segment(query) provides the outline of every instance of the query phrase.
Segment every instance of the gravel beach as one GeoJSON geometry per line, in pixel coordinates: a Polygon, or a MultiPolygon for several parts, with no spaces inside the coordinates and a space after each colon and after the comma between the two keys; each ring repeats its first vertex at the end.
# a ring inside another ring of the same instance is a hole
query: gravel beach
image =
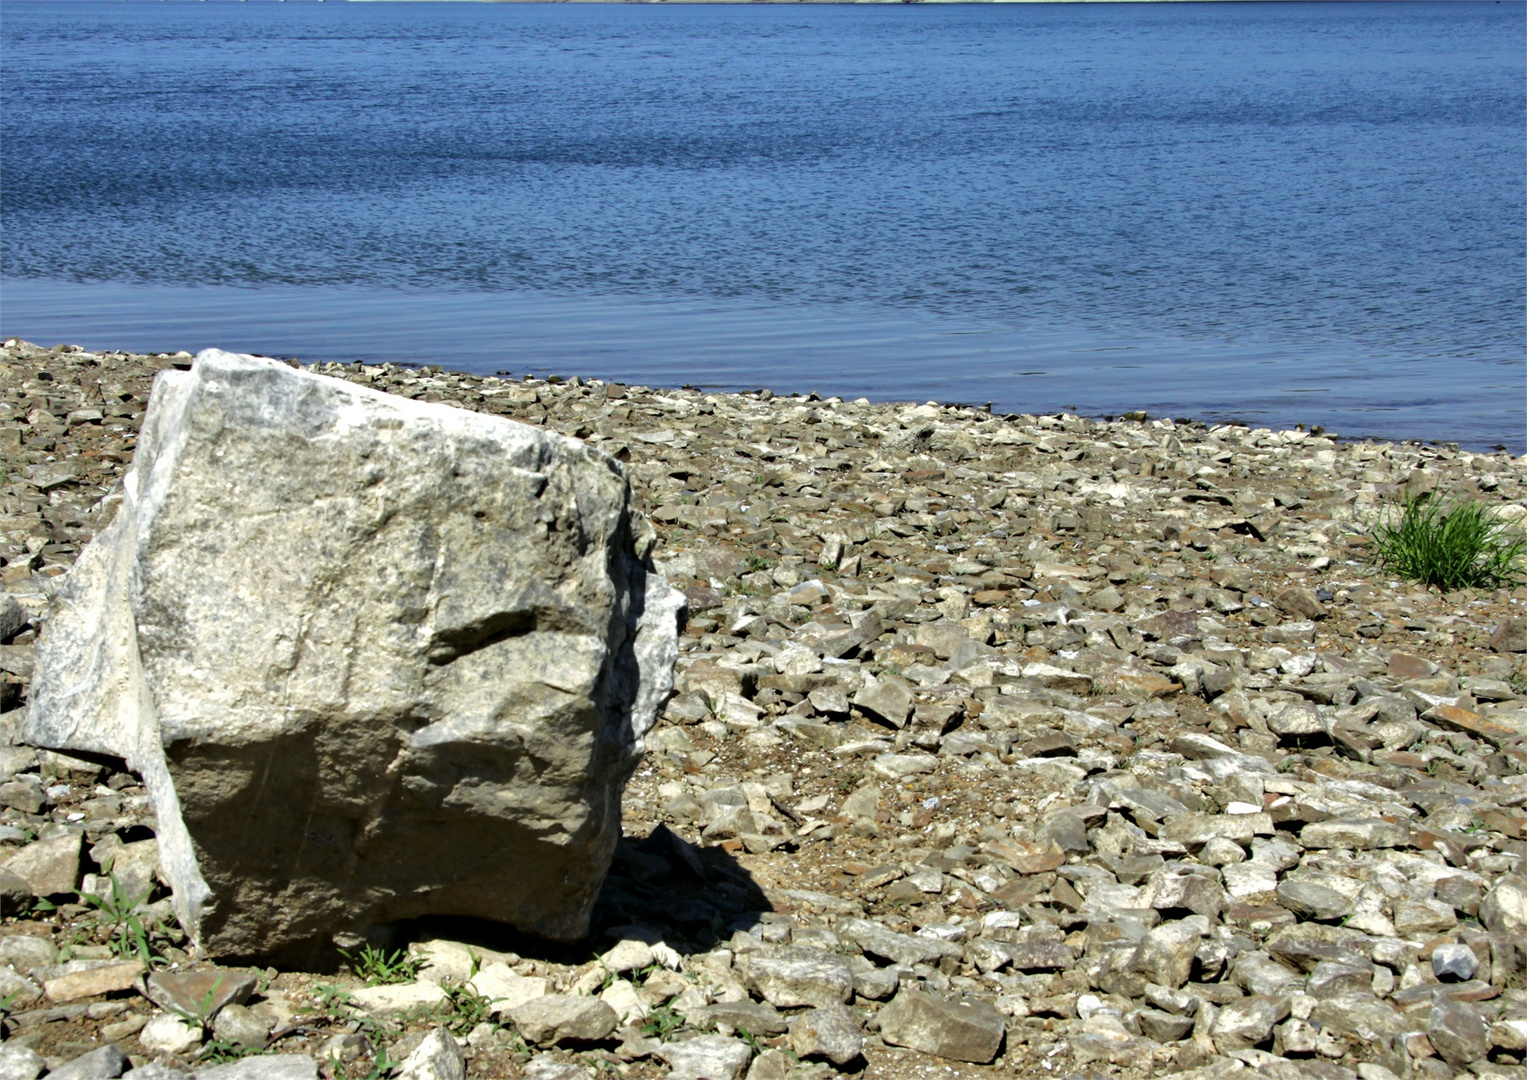
{"type": "Polygon", "coordinates": [[[8,738],[27,699],[34,647],[63,574],[112,513],[155,373],[192,364],[192,354],[93,353],[10,340],[0,347],[0,851],[1,1079],[200,1076],[215,1080],[422,1077],[866,1078],[1030,1076],[1527,1077],[1527,589],[1443,593],[1402,582],[1372,564],[1369,527],[1404,495],[1473,496],[1527,527],[1527,460],[1419,443],[1346,443],[1318,434],[1153,419],[991,414],[977,408],[642,388],[575,379],[517,380],[385,366],[307,364],[306,369],[392,393],[505,416],[583,439],[619,459],[653,528],[652,560],[688,598],[676,688],[625,796],[624,833],[586,945],[554,948],[476,924],[405,927],[410,961],[362,973],[226,969],[240,991],[214,1003],[215,967],[180,948],[155,871],[154,818],[138,778],[112,765],[27,747],[8,738]],[[132,923],[111,901],[112,881],[147,899],[132,923]]]}

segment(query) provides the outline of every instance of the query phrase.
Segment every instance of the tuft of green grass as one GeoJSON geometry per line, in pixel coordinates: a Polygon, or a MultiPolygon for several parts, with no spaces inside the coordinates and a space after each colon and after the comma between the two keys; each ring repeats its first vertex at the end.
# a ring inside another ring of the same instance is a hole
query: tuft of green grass
{"type": "Polygon", "coordinates": [[[263,1052],[262,1048],[246,1046],[215,1038],[206,1043],[197,1056],[197,1060],[212,1065],[227,1064],[245,1057],[259,1054],[263,1052]]]}
{"type": "Polygon", "coordinates": [[[411,982],[416,977],[423,964],[422,960],[412,957],[403,949],[390,953],[366,944],[357,955],[342,949],[338,950],[354,974],[371,986],[411,982]]]}
{"type": "Polygon", "coordinates": [[[662,1039],[683,1027],[685,1022],[682,1016],[665,1003],[654,1008],[647,1019],[641,1026],[640,1031],[645,1037],[662,1039]]]}
{"type": "Polygon", "coordinates": [[[1473,499],[1441,500],[1428,498],[1406,500],[1398,517],[1387,516],[1371,526],[1373,557],[1379,565],[1405,579],[1447,591],[1468,588],[1511,587],[1527,579],[1521,559],[1527,551],[1527,537],[1493,515],[1485,505],[1473,499]]]}
{"type": "Polygon", "coordinates": [[[471,1032],[478,1024],[490,1020],[492,999],[476,993],[469,987],[449,987],[445,988],[447,1000],[436,1007],[436,1014],[448,1029],[456,1034],[465,1035],[471,1032]]]}
{"type": "Polygon", "coordinates": [[[139,909],[146,901],[152,891],[152,887],[135,898],[124,891],[114,873],[109,879],[111,887],[109,896],[103,897],[87,892],[78,893],[82,902],[97,909],[99,919],[110,935],[110,945],[116,954],[127,959],[139,959],[147,965],[155,962],[156,956],[150,944],[150,933],[139,913],[139,909]]]}

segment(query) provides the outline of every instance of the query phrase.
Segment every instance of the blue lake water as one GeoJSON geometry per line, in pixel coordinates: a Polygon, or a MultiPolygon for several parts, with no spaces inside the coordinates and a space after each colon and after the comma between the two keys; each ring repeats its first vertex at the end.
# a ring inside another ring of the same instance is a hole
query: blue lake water
{"type": "Polygon", "coordinates": [[[1000,411],[1148,412],[1272,425],[1320,424],[1344,434],[1527,446],[1527,9],[1522,3],[741,6],[15,2],[0,2],[0,334],[102,347],[239,349],[320,359],[442,363],[467,370],[578,374],[639,382],[992,403],[1000,411]]]}

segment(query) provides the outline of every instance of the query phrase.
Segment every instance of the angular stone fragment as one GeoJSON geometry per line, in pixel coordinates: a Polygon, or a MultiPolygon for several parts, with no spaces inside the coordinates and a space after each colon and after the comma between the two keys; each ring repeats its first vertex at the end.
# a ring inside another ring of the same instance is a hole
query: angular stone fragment
{"type": "Polygon", "coordinates": [[[1052,815],[1037,831],[1037,841],[1049,847],[1058,847],[1062,852],[1087,853],[1091,851],[1091,843],[1088,837],[1087,824],[1082,817],[1068,809],[1052,815]]]}
{"type": "Polygon", "coordinates": [[[1150,931],[1137,948],[1129,964],[1130,970],[1142,973],[1152,982],[1173,989],[1181,987],[1188,979],[1199,943],[1208,930],[1208,920],[1200,915],[1174,922],[1164,923],[1150,931]]]}
{"type": "Polygon", "coordinates": [[[1511,935],[1527,935],[1527,877],[1517,874],[1509,874],[1501,877],[1480,904],[1479,915],[1480,921],[1493,933],[1511,935]]]}
{"type": "Polygon", "coordinates": [[[528,1041],[538,1045],[553,1045],[565,1042],[593,1041],[605,1038],[615,1029],[619,1019],[613,1009],[600,999],[567,994],[555,994],[537,998],[512,1010],[508,1014],[518,1030],[528,1041]]]}
{"type": "Polygon", "coordinates": [[[882,680],[859,691],[852,700],[853,704],[896,728],[904,727],[912,710],[914,702],[911,693],[903,686],[896,682],[882,680]]]}
{"type": "Polygon", "coordinates": [[[20,850],[4,864],[6,870],[27,882],[33,895],[44,897],[74,892],[80,881],[80,861],[83,844],[83,833],[71,831],[65,834],[36,841],[20,850]]]}
{"type": "Polygon", "coordinates": [[[1235,981],[1253,995],[1269,995],[1288,994],[1302,990],[1305,985],[1305,979],[1260,950],[1244,951],[1232,962],[1231,970],[1235,981]]]}
{"type": "Polygon", "coordinates": [[[27,814],[39,814],[47,804],[47,799],[40,787],[31,783],[22,782],[0,783],[0,806],[11,808],[27,814]]]}
{"type": "Polygon", "coordinates": [[[1278,592],[1274,599],[1275,605],[1281,610],[1290,615],[1313,620],[1323,619],[1327,612],[1313,590],[1306,587],[1292,586],[1278,592]]]}
{"type": "Polygon", "coordinates": [[[736,1030],[745,1030],[751,1035],[766,1037],[782,1034],[788,1030],[788,1024],[784,1016],[770,1005],[750,1001],[720,1002],[689,1011],[684,1015],[693,1024],[704,1025],[725,1024],[736,1030]]]}
{"type": "Polygon", "coordinates": [[[1065,851],[1053,840],[1048,846],[1006,839],[986,843],[984,850],[1001,859],[1020,874],[1040,874],[1057,868],[1065,863],[1065,851]]]}
{"type": "Polygon", "coordinates": [[[117,885],[124,896],[136,901],[150,894],[157,878],[159,860],[157,840],[149,839],[118,846],[101,856],[97,856],[96,849],[92,849],[91,856],[102,863],[102,873],[116,879],[117,885]]]}
{"type": "Polygon", "coordinates": [[[64,1003],[131,988],[144,969],[142,962],[135,961],[107,962],[86,970],[60,975],[46,980],[43,985],[45,993],[52,1002],[64,1003]]]}
{"type": "Polygon", "coordinates": [[[36,896],[26,880],[0,866],[0,915],[11,916],[29,907],[36,896]]]}
{"type": "Polygon", "coordinates": [[[972,999],[961,998],[949,1001],[921,991],[905,989],[878,1013],[882,1038],[888,1043],[955,1060],[984,1064],[993,1060],[1000,1049],[1006,1029],[1005,1017],[992,1006],[972,999]]]}
{"type": "Polygon", "coordinates": [[[743,972],[746,983],[768,1002],[776,1007],[819,1006],[847,1002],[852,995],[853,977],[848,966],[840,957],[814,949],[794,948],[772,957],[760,956],[749,957],[743,972]]]}
{"type": "Polygon", "coordinates": [[[201,1045],[204,1032],[201,1024],[176,1015],[166,1014],[153,1017],[138,1033],[138,1041],[144,1048],[155,1052],[174,1055],[187,1054],[201,1045]]]}
{"type": "Polygon", "coordinates": [[[1224,904],[1225,895],[1217,880],[1203,873],[1191,872],[1189,868],[1176,866],[1153,873],[1150,880],[1152,895],[1149,905],[1156,910],[1165,911],[1184,909],[1193,913],[1214,918],[1218,916],[1224,904]]]}
{"type": "Polygon", "coordinates": [[[207,1068],[198,1067],[195,1074],[196,1080],[315,1080],[318,1072],[316,1061],[304,1054],[250,1056],[224,1065],[207,1068]]]}
{"type": "Polygon", "coordinates": [[[57,1077],[61,1080],[110,1080],[121,1075],[130,1068],[131,1064],[125,1052],[117,1044],[108,1044],[78,1057],[49,1073],[49,1077],[57,1077]]]}
{"type": "Polygon", "coordinates": [[[1288,998],[1281,996],[1270,997],[1254,996],[1236,1000],[1222,1007],[1212,1026],[1211,1036],[1217,1049],[1223,1054],[1246,1049],[1270,1039],[1273,1026],[1290,1014],[1290,1004],[1288,998]]]}
{"type": "Polygon", "coordinates": [[[1267,724],[1270,731],[1286,740],[1302,738],[1327,733],[1327,727],[1316,706],[1308,702],[1295,702],[1286,706],[1268,720],[1267,724]]]}
{"type": "Polygon", "coordinates": [[[1160,839],[1183,844],[1192,847],[1198,847],[1217,837],[1228,839],[1241,843],[1247,843],[1259,832],[1268,833],[1272,832],[1272,821],[1266,814],[1215,814],[1178,814],[1165,824],[1159,832],[1160,839]]]}
{"type": "Polygon", "coordinates": [[[329,948],[333,934],[430,913],[492,918],[556,940],[580,937],[620,832],[620,794],[671,681],[680,596],[637,559],[628,484],[617,462],[572,440],[506,420],[403,399],[262,360],[207,351],[188,373],[166,372],[158,379],[117,516],[78,558],[41,644],[25,738],[33,744],[125,756],[155,799],[161,860],[181,921],[207,954],[304,961],[329,948]]]}
{"type": "Polygon", "coordinates": [[[651,1007],[632,982],[625,979],[615,979],[598,994],[599,998],[607,1004],[616,1014],[619,1025],[643,1021],[650,1015],[651,1007]]]}
{"type": "Polygon", "coordinates": [[[241,1004],[229,1004],[219,1011],[212,1027],[213,1036],[219,1041],[253,1050],[264,1049],[271,1031],[271,1025],[258,1014],[241,1004]]]}
{"type": "Polygon", "coordinates": [[[1479,967],[1478,957],[1467,944],[1456,943],[1439,945],[1434,948],[1431,960],[1434,975],[1440,980],[1465,981],[1473,978],[1479,967]]]}
{"type": "Polygon", "coordinates": [[[703,1035],[683,1042],[668,1043],[661,1046],[657,1053],[670,1067],[669,1080],[738,1080],[752,1055],[751,1048],[742,1040],[716,1035],[703,1035]]]}
{"type": "Polygon", "coordinates": [[[860,947],[865,953],[895,963],[910,965],[918,963],[936,963],[945,956],[958,957],[962,955],[962,948],[954,943],[919,935],[908,935],[896,933],[873,921],[862,919],[850,919],[838,922],[836,929],[838,933],[860,947]]]}
{"type": "Polygon", "coordinates": [[[0,1080],[36,1080],[47,1068],[45,1059],[29,1047],[13,1043],[8,1043],[0,1047],[0,1080]]]}
{"type": "Polygon", "coordinates": [[[19,1007],[30,1004],[42,997],[42,990],[34,981],[17,973],[9,967],[0,966],[0,1000],[9,1000],[12,1007],[19,1007]]]}
{"type": "Polygon", "coordinates": [[[1409,845],[1410,831],[1405,825],[1376,818],[1336,819],[1308,824],[1300,832],[1300,841],[1308,848],[1348,848],[1360,850],[1401,847],[1409,845]]]}
{"type": "Polygon", "coordinates": [[[8,640],[17,635],[30,624],[30,616],[14,596],[7,594],[0,597],[0,640],[8,640]]]}
{"type": "Polygon", "coordinates": [[[426,1011],[447,1000],[446,992],[435,982],[417,981],[410,983],[364,987],[352,992],[350,996],[354,1004],[367,1012],[382,1016],[402,1014],[417,1010],[426,1011]]]}
{"type": "Polygon", "coordinates": [[[1003,947],[1008,954],[1012,967],[1022,972],[1056,971],[1070,968],[1075,962],[1075,953],[1062,941],[1029,941],[1014,943],[1004,943],[1003,947]]]}
{"type": "Polygon", "coordinates": [[[1393,923],[1397,932],[1405,936],[1439,933],[1452,928],[1457,922],[1456,914],[1452,906],[1427,898],[1417,899],[1401,899],[1394,904],[1393,923]]]}
{"type": "Polygon", "coordinates": [[[1506,1050],[1519,1052],[1527,1049],[1527,1019],[1498,1021],[1491,1028],[1490,1035],[1492,1044],[1506,1050]]]}
{"type": "Polygon", "coordinates": [[[1310,1016],[1311,1021],[1336,1034],[1350,1035],[1368,1041],[1377,1041],[1399,1037],[1409,1029],[1409,1020],[1387,1002],[1374,997],[1370,994],[1354,994],[1325,1000],[1315,1007],[1310,1016]]]}
{"type": "Polygon", "coordinates": [[[1498,652],[1527,652],[1527,617],[1513,617],[1505,618],[1494,631],[1490,640],[1491,648],[1498,652]]]}
{"type": "Polygon", "coordinates": [[[1443,995],[1438,995],[1432,1005],[1427,1030],[1428,1041],[1441,1057],[1456,1068],[1461,1069],[1485,1056],[1490,1047],[1489,1027],[1474,1009],[1463,1003],[1454,1001],[1443,995]]]}
{"type": "Polygon", "coordinates": [[[932,755],[922,754],[882,754],[876,756],[873,762],[873,771],[884,779],[896,781],[913,775],[934,773],[938,766],[938,759],[932,755]]]}
{"type": "Polygon", "coordinates": [[[1301,918],[1318,921],[1335,921],[1345,917],[1353,911],[1351,901],[1343,894],[1333,889],[1311,882],[1292,880],[1284,880],[1277,885],[1276,894],[1283,906],[1301,918]]]}
{"type": "Polygon", "coordinates": [[[896,967],[877,968],[867,961],[861,966],[852,966],[854,992],[860,996],[872,1000],[883,1001],[892,997],[899,990],[900,972],[896,967]]]}
{"type": "Polygon", "coordinates": [[[1195,1022],[1192,1017],[1176,1015],[1155,1009],[1140,1009],[1136,1015],[1143,1035],[1157,1042],[1172,1042],[1180,1040],[1187,1036],[1194,1026],[1195,1022]]]}
{"type": "Polygon", "coordinates": [[[1307,992],[1315,998],[1322,999],[1369,992],[1373,985],[1374,970],[1373,965],[1365,960],[1358,962],[1335,961],[1328,960],[1317,963],[1308,977],[1307,992]]]}
{"type": "Polygon", "coordinates": [[[33,934],[17,933],[0,938],[0,964],[9,965],[19,972],[26,972],[58,963],[59,949],[49,938],[33,934]]]}
{"type": "Polygon", "coordinates": [[[849,1010],[840,1003],[812,1009],[798,1018],[790,1030],[790,1044],[793,1051],[801,1058],[819,1057],[841,1066],[859,1057],[862,1049],[863,1037],[849,1010]]]}
{"type": "Polygon", "coordinates": [[[397,1074],[398,1080],[466,1080],[466,1062],[460,1045],[452,1034],[442,1026],[432,1029],[405,1060],[397,1074]]]}
{"type": "Polygon", "coordinates": [[[246,1003],[256,986],[256,978],[248,972],[214,969],[184,972],[157,971],[148,976],[143,985],[144,995],[165,1010],[208,1023],[225,1005],[246,1003]]]}
{"type": "MultiPolygon", "coordinates": [[[[1527,729],[1519,725],[1500,723],[1477,712],[1445,702],[1438,702],[1421,713],[1421,718],[1436,724],[1442,728],[1482,737],[1501,743],[1517,738],[1527,733],[1527,729]]],[[[1496,714],[1504,717],[1510,714],[1496,714]]]]}

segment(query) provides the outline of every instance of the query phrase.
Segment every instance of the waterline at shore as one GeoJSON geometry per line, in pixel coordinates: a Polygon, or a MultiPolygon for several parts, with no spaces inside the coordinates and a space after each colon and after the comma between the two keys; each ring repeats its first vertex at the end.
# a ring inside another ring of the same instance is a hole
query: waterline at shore
{"type": "Polygon", "coordinates": [[[6,279],[4,333],[43,342],[151,351],[190,345],[341,362],[432,364],[473,372],[555,373],[658,386],[695,385],[726,392],[758,388],[877,400],[990,402],[995,413],[1076,412],[1094,417],[1132,412],[1279,428],[1316,425],[1350,438],[1455,442],[1469,449],[1527,451],[1527,365],[1462,357],[1446,367],[1433,359],[1400,359],[1266,343],[1174,340],[1051,326],[1021,329],[990,322],[841,305],[789,307],[732,301],[645,301],[631,297],[448,292],[345,288],[144,286],[6,279]]]}

